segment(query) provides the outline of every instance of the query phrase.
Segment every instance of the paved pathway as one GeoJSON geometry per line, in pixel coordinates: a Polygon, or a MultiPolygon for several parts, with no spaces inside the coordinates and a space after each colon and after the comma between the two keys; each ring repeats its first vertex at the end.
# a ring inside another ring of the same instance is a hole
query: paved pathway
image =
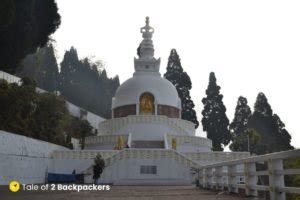
{"type": "Polygon", "coordinates": [[[15,193],[10,193],[5,186],[0,189],[0,199],[3,200],[103,200],[120,200],[118,199],[127,200],[202,200],[215,200],[219,199],[226,200],[231,200],[246,199],[250,200],[252,198],[242,198],[237,195],[217,193],[212,191],[202,190],[199,189],[194,186],[111,186],[111,191],[75,192],[33,192],[28,192],[22,191],[15,193]]]}

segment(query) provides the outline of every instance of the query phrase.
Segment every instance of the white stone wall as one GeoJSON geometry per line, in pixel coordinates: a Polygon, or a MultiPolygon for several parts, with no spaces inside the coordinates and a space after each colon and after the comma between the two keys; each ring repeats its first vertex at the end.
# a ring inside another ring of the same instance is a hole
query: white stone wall
{"type": "MultiPolygon", "coordinates": [[[[193,180],[190,172],[190,168],[180,163],[172,158],[167,158],[145,159],[137,159],[132,158],[128,159],[124,159],[116,162],[104,170],[103,176],[101,178],[99,182],[108,183],[112,180],[114,184],[119,185],[134,185],[153,184],[157,185],[187,184],[191,184],[193,180]],[[140,168],[142,165],[155,166],[157,167],[157,174],[140,174],[140,168]]],[[[88,176],[86,180],[90,179],[91,181],[92,176],[88,176]]]]}
{"type": "Polygon", "coordinates": [[[2,71],[0,71],[0,79],[4,79],[5,80],[9,83],[20,83],[20,78],[7,73],[2,71]]]}
{"type": "Polygon", "coordinates": [[[128,134],[131,133],[132,135],[132,141],[137,140],[164,140],[164,134],[167,133],[172,133],[173,131],[168,125],[152,123],[141,123],[137,124],[127,124],[129,125],[123,127],[114,134],[120,134],[124,133],[128,134]]]}
{"type": "Polygon", "coordinates": [[[56,150],[63,150],[68,151],[68,149],[64,147],[46,142],[11,133],[0,130],[0,185],[4,185],[8,184],[10,180],[17,180],[23,183],[45,183],[46,173],[52,166],[51,153],[56,150]]]}
{"type": "Polygon", "coordinates": [[[189,136],[171,135],[167,135],[167,140],[169,149],[170,148],[172,148],[172,139],[175,139],[176,141],[176,150],[179,152],[211,152],[212,144],[211,140],[210,139],[197,136],[189,136]]]}
{"type": "Polygon", "coordinates": [[[183,144],[177,145],[176,151],[177,150],[180,152],[209,152],[212,150],[208,147],[204,146],[197,146],[189,143],[185,143],[183,144]]]}
{"type": "MultiPolygon", "coordinates": [[[[176,157],[176,154],[169,151],[158,151],[154,154],[145,150],[134,150],[136,151],[134,156],[128,152],[128,154],[121,155],[117,153],[113,162],[112,157],[108,158],[112,161],[105,163],[108,165],[103,172],[99,181],[99,183],[112,183],[116,185],[152,185],[172,185],[191,184],[195,178],[190,173],[190,167],[184,157],[180,156],[176,157]],[[157,174],[140,174],[140,168],[143,165],[157,166],[157,174]],[[170,155],[169,156],[163,155],[161,153],[170,155]],[[179,161],[181,157],[181,162],[179,161]]],[[[77,173],[92,173],[92,170],[88,170],[94,162],[88,151],[83,155],[81,154],[76,156],[66,155],[56,155],[54,160],[53,171],[55,173],[70,173],[75,169],[77,173]]],[[[85,183],[93,183],[92,174],[85,176],[85,183]]],[[[101,154],[105,156],[104,152],[98,151],[101,154]]]]}
{"type": "Polygon", "coordinates": [[[117,146],[119,137],[121,136],[123,139],[124,144],[123,142],[124,148],[128,143],[128,135],[104,135],[100,136],[90,136],[85,139],[85,149],[88,150],[94,150],[92,149],[99,150],[112,150],[117,146]]]}
{"type": "Polygon", "coordinates": [[[70,174],[74,171],[72,170],[76,170],[76,173],[84,173],[85,170],[92,166],[94,159],[89,158],[91,159],[68,158],[56,158],[53,160],[53,164],[51,170],[48,171],[51,173],[61,173],[70,174]]]}
{"type": "Polygon", "coordinates": [[[98,129],[98,127],[99,123],[104,121],[107,120],[93,113],[87,111],[86,115],[85,116],[81,116],[81,110],[86,110],[73,104],[67,101],[66,100],[66,105],[70,113],[74,116],[79,117],[83,117],[83,119],[86,119],[94,129],[98,129]]]}

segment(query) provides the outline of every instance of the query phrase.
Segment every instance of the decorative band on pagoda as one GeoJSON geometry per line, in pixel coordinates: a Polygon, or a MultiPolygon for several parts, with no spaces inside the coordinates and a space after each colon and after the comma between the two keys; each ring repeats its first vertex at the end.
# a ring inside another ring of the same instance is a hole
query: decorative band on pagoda
{"type": "MultiPolygon", "coordinates": [[[[130,105],[127,105],[118,107],[113,110],[113,118],[117,118],[126,117],[130,115],[138,115],[137,106],[134,104],[130,105]]],[[[172,106],[164,105],[157,105],[157,115],[161,115],[166,116],[170,118],[180,118],[180,109],[177,108],[172,106]]],[[[141,112],[140,114],[142,114],[141,112]]],[[[153,114],[155,114],[154,112],[153,114]]]]}

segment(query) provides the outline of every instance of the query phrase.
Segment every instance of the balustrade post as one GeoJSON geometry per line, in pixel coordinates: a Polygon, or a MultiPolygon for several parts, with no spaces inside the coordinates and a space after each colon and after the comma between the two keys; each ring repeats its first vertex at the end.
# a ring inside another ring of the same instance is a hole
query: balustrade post
{"type": "Polygon", "coordinates": [[[211,180],[211,187],[209,188],[213,189],[216,189],[217,185],[216,180],[217,175],[216,168],[214,167],[213,166],[212,171],[211,175],[212,173],[211,180]]]}
{"type": "Polygon", "coordinates": [[[206,188],[213,189],[213,177],[212,168],[206,168],[205,172],[206,170],[206,185],[205,183],[206,187],[206,188]]]}
{"type": "Polygon", "coordinates": [[[237,167],[236,165],[232,165],[227,167],[228,175],[228,191],[231,193],[238,193],[238,187],[236,186],[238,182],[238,178],[235,174],[237,171],[237,167]]]}
{"type": "Polygon", "coordinates": [[[286,198],[286,196],[284,192],[278,192],[277,189],[279,187],[283,187],[285,186],[284,179],[284,175],[280,175],[276,174],[276,171],[280,171],[283,170],[283,163],[282,159],[278,159],[274,160],[270,159],[268,161],[268,170],[269,182],[269,186],[270,198],[276,200],[285,200],[286,198]]]}
{"type": "Polygon", "coordinates": [[[204,181],[204,169],[199,169],[198,174],[199,187],[203,187],[204,181]]]}
{"type": "Polygon", "coordinates": [[[223,167],[218,167],[214,169],[216,170],[215,173],[216,189],[219,190],[223,190],[224,188],[224,184],[223,177],[222,173],[223,175],[223,167]]]}
{"type": "Polygon", "coordinates": [[[245,163],[244,166],[246,190],[246,195],[249,196],[257,196],[257,190],[253,188],[257,185],[257,177],[254,173],[256,172],[256,163],[245,163]]]}
{"type": "Polygon", "coordinates": [[[202,187],[204,188],[208,188],[208,179],[207,168],[204,168],[203,171],[203,176],[202,181],[203,179],[202,187]]]}

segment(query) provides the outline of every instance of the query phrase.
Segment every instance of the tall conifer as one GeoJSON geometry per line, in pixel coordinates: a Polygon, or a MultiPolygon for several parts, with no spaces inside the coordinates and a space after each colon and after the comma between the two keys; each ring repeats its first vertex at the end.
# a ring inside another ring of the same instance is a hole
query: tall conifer
{"type": "Polygon", "coordinates": [[[36,82],[37,86],[47,91],[51,92],[58,89],[58,79],[59,75],[57,62],[56,58],[54,54],[54,49],[52,44],[49,44],[43,48],[38,49],[36,53],[35,54],[31,54],[25,57],[22,62],[20,66],[18,67],[16,72],[17,76],[24,77],[28,77],[33,78],[36,82]]]}
{"type": "Polygon", "coordinates": [[[167,71],[164,75],[164,77],[172,83],[176,88],[179,96],[181,100],[182,107],[182,111],[181,113],[182,119],[184,119],[190,121],[194,123],[196,128],[200,125],[197,119],[196,112],[194,109],[194,104],[192,98],[191,100],[190,92],[192,85],[189,75],[183,70],[179,56],[176,51],[175,49],[172,49],[169,57],[167,67],[167,71]]]}
{"type": "Polygon", "coordinates": [[[248,127],[256,130],[260,135],[260,140],[255,146],[253,152],[256,154],[262,154],[280,151],[286,150],[293,149],[290,143],[291,137],[286,129],[284,123],[280,119],[278,115],[274,114],[270,105],[264,93],[259,93],[256,100],[253,113],[249,121],[248,127]]]}
{"type": "Polygon", "coordinates": [[[213,150],[216,151],[223,151],[223,146],[227,145],[230,141],[230,133],[228,128],[229,124],[229,121],[226,115],[226,109],[222,101],[223,97],[220,93],[220,86],[217,85],[216,80],[215,74],[211,71],[209,78],[209,84],[206,93],[207,97],[203,98],[202,101],[204,105],[204,108],[202,112],[203,117],[202,122],[203,130],[207,133],[207,137],[212,140],[213,150]]]}
{"type": "Polygon", "coordinates": [[[87,58],[79,60],[76,49],[72,47],[69,51],[66,52],[63,60],[61,64],[61,76],[60,87],[62,95],[69,101],[77,105],[105,118],[111,118],[111,107],[112,97],[114,96],[115,92],[119,85],[119,81],[118,77],[112,78],[108,78],[107,75],[106,70],[100,70],[100,68],[103,68],[101,62],[94,62],[87,58]]]}
{"type": "Polygon", "coordinates": [[[232,140],[232,144],[230,145],[230,149],[234,151],[244,151],[248,150],[247,148],[247,144],[240,144],[246,142],[248,142],[241,139],[244,137],[243,133],[247,130],[247,126],[250,118],[251,116],[251,110],[247,103],[248,103],[246,98],[241,96],[238,99],[237,106],[236,106],[234,118],[229,127],[231,134],[232,140]]]}

